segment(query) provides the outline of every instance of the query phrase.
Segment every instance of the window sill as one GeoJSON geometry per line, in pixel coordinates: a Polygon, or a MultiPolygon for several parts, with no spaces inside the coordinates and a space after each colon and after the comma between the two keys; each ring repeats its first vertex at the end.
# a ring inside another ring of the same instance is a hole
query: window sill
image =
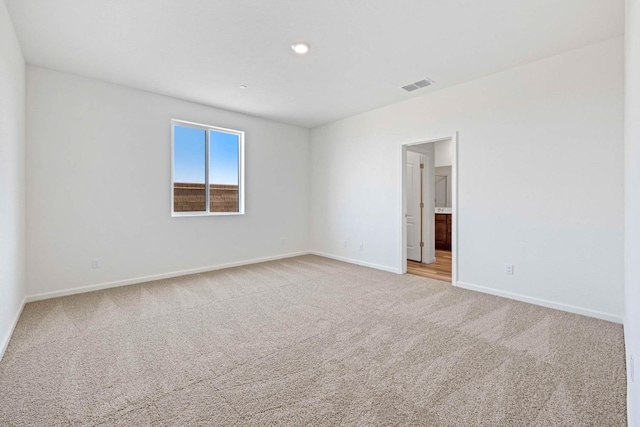
{"type": "Polygon", "coordinates": [[[244,215],[244,212],[209,212],[211,213],[205,212],[172,212],[171,215],[173,217],[195,217],[218,216],[233,216],[244,215]]]}

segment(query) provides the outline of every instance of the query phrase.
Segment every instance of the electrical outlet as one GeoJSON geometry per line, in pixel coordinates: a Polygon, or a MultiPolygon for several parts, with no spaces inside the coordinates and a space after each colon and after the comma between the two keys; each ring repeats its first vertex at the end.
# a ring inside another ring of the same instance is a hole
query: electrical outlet
{"type": "Polygon", "coordinates": [[[344,240],[343,243],[343,248],[346,248],[347,246],[347,240],[344,240]]]}
{"type": "Polygon", "coordinates": [[[634,357],[632,354],[630,357],[630,368],[629,366],[630,372],[630,378],[632,382],[635,382],[635,374],[634,361],[634,357]]]}
{"type": "Polygon", "coordinates": [[[284,245],[286,240],[285,239],[283,236],[280,240],[280,245],[284,245]]]}
{"type": "Polygon", "coordinates": [[[361,243],[359,245],[359,250],[362,251],[364,250],[364,245],[365,244],[361,243]]]}
{"type": "Polygon", "coordinates": [[[514,273],[514,268],[513,264],[505,264],[505,274],[509,275],[513,275],[514,273]]]}
{"type": "Polygon", "coordinates": [[[92,261],[92,268],[95,269],[100,268],[101,266],[101,259],[99,258],[94,258],[92,261]]]}

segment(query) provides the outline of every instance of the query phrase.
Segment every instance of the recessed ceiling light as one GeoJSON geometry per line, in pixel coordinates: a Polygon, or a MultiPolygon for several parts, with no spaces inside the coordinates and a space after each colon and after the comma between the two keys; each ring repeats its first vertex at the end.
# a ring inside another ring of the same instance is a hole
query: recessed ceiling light
{"type": "Polygon", "coordinates": [[[306,42],[296,42],[291,45],[292,50],[297,54],[302,55],[306,54],[309,50],[310,49],[310,45],[306,42]]]}
{"type": "Polygon", "coordinates": [[[241,89],[245,89],[249,86],[242,84],[244,85],[240,85],[239,88],[241,89]]]}

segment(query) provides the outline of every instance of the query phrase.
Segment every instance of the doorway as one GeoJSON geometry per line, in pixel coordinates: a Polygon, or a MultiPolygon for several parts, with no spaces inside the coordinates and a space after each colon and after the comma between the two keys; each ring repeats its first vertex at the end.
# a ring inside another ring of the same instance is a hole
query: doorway
{"type": "Polygon", "coordinates": [[[457,133],[450,136],[401,145],[401,192],[402,196],[400,213],[401,233],[402,239],[399,251],[401,255],[399,271],[414,274],[456,284],[457,275],[457,133]]]}

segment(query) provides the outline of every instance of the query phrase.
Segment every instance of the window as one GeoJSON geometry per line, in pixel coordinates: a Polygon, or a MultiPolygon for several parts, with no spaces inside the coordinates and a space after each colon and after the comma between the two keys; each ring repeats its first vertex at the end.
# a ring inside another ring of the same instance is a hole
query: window
{"type": "Polygon", "coordinates": [[[172,120],[172,216],[224,215],[244,214],[244,132],[181,121],[172,120]]]}

